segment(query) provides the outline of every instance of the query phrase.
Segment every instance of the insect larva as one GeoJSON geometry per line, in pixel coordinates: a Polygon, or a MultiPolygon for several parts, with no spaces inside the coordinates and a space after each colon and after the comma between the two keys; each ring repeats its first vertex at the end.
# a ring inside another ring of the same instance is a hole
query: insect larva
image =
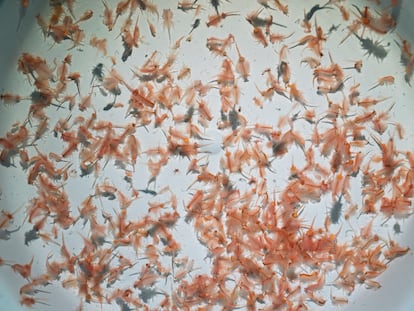
{"type": "Polygon", "coordinates": [[[98,63],[92,70],[93,79],[96,78],[98,79],[98,81],[102,82],[104,77],[103,72],[103,65],[102,63],[98,63]]]}
{"type": "Polygon", "coordinates": [[[218,9],[219,5],[220,5],[219,0],[210,0],[211,5],[213,6],[218,16],[220,14],[218,9]]]}
{"type": "Polygon", "coordinates": [[[342,195],[341,195],[338,200],[334,203],[330,211],[330,218],[332,223],[334,224],[338,224],[339,218],[341,217],[342,211],[342,202],[341,204],[342,195]]]}
{"type": "Polygon", "coordinates": [[[231,124],[232,130],[236,130],[237,128],[240,124],[240,122],[238,114],[236,110],[233,109],[229,111],[229,113],[228,117],[231,124]]]}
{"type": "Polygon", "coordinates": [[[369,56],[372,55],[378,60],[382,60],[388,55],[388,51],[386,50],[384,45],[382,45],[380,41],[373,41],[372,39],[368,38],[363,38],[358,35],[355,32],[354,35],[358,38],[361,43],[361,47],[367,52],[365,54],[369,56]]]}
{"type": "Polygon", "coordinates": [[[393,229],[396,234],[398,234],[402,233],[400,224],[397,222],[393,225],[393,229]]]}
{"type": "Polygon", "coordinates": [[[25,245],[27,245],[28,246],[30,242],[39,238],[38,230],[34,227],[32,230],[25,232],[25,245]]]}
{"type": "Polygon", "coordinates": [[[17,228],[13,230],[1,229],[0,230],[0,240],[9,240],[11,237],[11,233],[17,232],[20,228],[20,227],[17,228]]]}

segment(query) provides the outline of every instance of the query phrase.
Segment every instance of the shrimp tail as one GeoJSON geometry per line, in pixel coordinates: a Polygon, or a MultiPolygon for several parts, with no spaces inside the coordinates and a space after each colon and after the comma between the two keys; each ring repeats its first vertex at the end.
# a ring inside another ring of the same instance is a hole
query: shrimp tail
{"type": "Polygon", "coordinates": [[[354,34],[358,39],[359,41],[363,42],[363,38],[356,33],[357,32],[352,31],[351,33],[350,31],[350,34],[354,34]]]}
{"type": "Polygon", "coordinates": [[[26,15],[27,11],[27,6],[21,5],[19,9],[19,18],[16,30],[16,32],[18,32],[22,23],[23,20],[26,15]]]}
{"type": "Polygon", "coordinates": [[[378,83],[372,86],[372,87],[367,90],[368,91],[370,91],[378,87],[379,86],[381,85],[378,83]]]}
{"type": "Polygon", "coordinates": [[[353,8],[354,6],[358,12],[361,16],[364,15],[364,14],[358,6],[354,4],[352,4],[353,8]]]}
{"type": "Polygon", "coordinates": [[[278,26],[283,28],[287,28],[287,26],[285,25],[274,22],[272,22],[273,25],[278,26]]]}

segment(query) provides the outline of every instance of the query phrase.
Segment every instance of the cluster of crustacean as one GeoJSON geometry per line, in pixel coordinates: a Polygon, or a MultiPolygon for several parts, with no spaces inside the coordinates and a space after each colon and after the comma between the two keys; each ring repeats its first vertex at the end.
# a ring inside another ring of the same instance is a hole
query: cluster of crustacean
{"type": "MultiPolygon", "coordinates": [[[[5,241],[13,238],[19,230],[25,232],[21,247],[33,250],[33,257],[19,263],[1,252],[0,269],[11,269],[25,281],[20,290],[20,304],[30,307],[47,307],[51,287],[60,286],[79,295],[79,310],[87,303],[99,306],[118,305],[121,310],[207,310],[211,309],[284,310],[306,310],[327,304],[347,305],[349,295],[359,286],[376,289],[382,286],[377,279],[394,259],[408,253],[409,249],[391,238],[400,232],[400,223],[412,214],[414,153],[397,147],[405,139],[404,126],[393,119],[392,112],[399,103],[374,92],[389,89],[398,81],[408,88],[412,79],[414,56],[408,41],[394,34],[397,39],[392,44],[401,52],[397,62],[402,75],[381,75],[368,91],[361,91],[360,83],[365,59],[374,59],[379,66],[388,56],[389,47],[380,39],[395,30],[401,5],[398,1],[369,2],[365,7],[338,0],[331,0],[321,4],[306,2],[303,16],[294,29],[285,26],[280,18],[290,16],[289,0],[257,0],[256,9],[244,16],[237,10],[223,11],[232,4],[225,1],[166,1],[170,7],[160,8],[155,1],[144,0],[102,1],[100,10],[78,11],[76,1],[50,0],[50,13],[36,16],[44,40],[55,49],[64,47],[65,57],[49,59],[28,51],[19,56],[17,68],[34,90],[29,94],[4,91],[0,94],[2,114],[17,105],[28,105],[27,113],[0,138],[0,161],[3,167],[27,172],[27,184],[36,191],[24,207],[2,207],[0,218],[0,238],[5,241]],[[274,49],[277,66],[262,68],[260,76],[255,76],[238,37],[229,31],[225,36],[207,36],[205,45],[197,47],[214,55],[218,65],[213,82],[198,79],[197,69],[177,60],[183,45],[191,42],[201,28],[207,31],[221,27],[227,23],[239,23],[249,31],[255,49],[274,49]],[[177,227],[188,225],[207,254],[204,263],[208,268],[198,272],[198,262],[182,250],[182,242],[176,235],[177,227]],[[344,46],[351,42],[366,54],[349,65],[341,65],[334,52],[325,47],[333,36],[340,36],[344,46]],[[207,130],[213,128],[222,134],[219,170],[210,169],[207,130]],[[249,106],[260,110],[279,102],[288,107],[286,114],[275,108],[272,122],[258,122],[243,111],[249,106]],[[75,71],[75,60],[87,47],[96,50],[102,59],[85,72],[75,71]],[[110,55],[109,38],[88,33],[83,26],[92,21],[111,33],[119,33],[115,40],[120,48],[117,54],[110,55]],[[159,178],[165,171],[186,177],[185,195],[177,193],[159,178]],[[151,38],[161,36],[165,39],[164,57],[154,48],[144,60],[133,56],[146,44],[151,46],[151,38]],[[43,271],[32,271],[36,246],[43,244],[50,248],[43,271]],[[288,177],[274,185],[269,180],[279,178],[280,162],[293,154],[301,160],[289,162],[288,177]],[[66,186],[75,180],[87,181],[89,188],[76,190],[82,200],[75,204],[66,186]],[[339,24],[325,30],[318,23],[318,16],[331,13],[339,24]],[[309,100],[308,93],[301,89],[300,79],[311,81],[319,101],[309,100]],[[367,221],[343,237],[344,225],[359,216],[367,221]],[[305,219],[306,210],[319,203],[325,206],[316,218],[305,219]],[[185,31],[175,26],[181,13],[194,19],[185,31]],[[68,232],[78,232],[82,247],[68,247],[68,232]],[[373,225],[391,226],[388,235],[376,234],[373,225]],[[130,75],[121,74],[117,67],[133,61],[130,75]],[[313,75],[298,74],[292,68],[295,62],[313,75]],[[44,147],[46,139],[61,147],[52,152],[44,147]],[[123,115],[123,124],[108,117],[113,111],[123,115]],[[306,52],[301,59],[293,59],[289,53],[299,50],[306,52]],[[359,196],[354,198],[351,184],[358,184],[359,196]],[[254,94],[245,94],[247,85],[253,85],[254,94]],[[104,175],[111,168],[116,177],[104,175]],[[146,180],[142,183],[142,170],[146,170],[146,180]],[[15,217],[23,213],[21,225],[15,217]]],[[[22,0],[20,12],[24,13],[31,3],[22,0]]]]}

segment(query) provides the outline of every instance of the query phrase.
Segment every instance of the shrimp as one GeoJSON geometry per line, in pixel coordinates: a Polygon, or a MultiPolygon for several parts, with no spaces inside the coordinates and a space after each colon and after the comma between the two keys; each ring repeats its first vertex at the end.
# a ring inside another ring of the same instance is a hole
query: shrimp
{"type": "Polygon", "coordinates": [[[40,304],[48,306],[50,306],[49,304],[45,302],[40,299],[35,299],[34,297],[25,295],[22,295],[20,298],[20,304],[25,306],[28,307],[32,307],[36,304],[40,304]]]}
{"type": "Polygon", "coordinates": [[[178,2],[177,8],[183,11],[184,12],[186,12],[190,10],[196,10],[197,8],[197,6],[195,6],[196,1],[183,0],[185,1],[178,2]]]}
{"type": "Polygon", "coordinates": [[[372,106],[378,105],[377,104],[387,100],[391,98],[392,97],[387,97],[379,99],[375,98],[367,97],[362,99],[361,99],[357,101],[357,104],[362,107],[366,109],[370,108],[372,106]]]}
{"type": "Polygon", "coordinates": [[[382,141],[377,137],[373,135],[371,135],[375,142],[381,150],[382,154],[382,162],[386,173],[388,174],[392,172],[395,168],[401,164],[403,160],[399,158],[399,160],[395,159],[396,151],[394,146],[394,142],[393,138],[390,138],[387,143],[382,143],[382,141]]]}
{"type": "Polygon", "coordinates": [[[355,61],[353,66],[351,67],[344,67],[341,69],[355,69],[358,73],[362,73],[361,72],[363,64],[362,60],[359,60],[355,61]]]}
{"type": "Polygon", "coordinates": [[[151,35],[152,37],[156,37],[156,29],[154,24],[149,21],[149,19],[147,19],[147,21],[151,35]]]}
{"type": "Polygon", "coordinates": [[[79,18],[74,24],[78,24],[78,23],[91,19],[93,15],[93,11],[91,10],[86,10],[79,18]]]}
{"type": "Polygon", "coordinates": [[[348,10],[344,5],[340,4],[337,3],[340,1],[335,1],[334,4],[336,5],[340,12],[343,20],[346,21],[348,21],[350,18],[350,14],[348,10]]]}
{"type": "Polygon", "coordinates": [[[333,305],[344,305],[348,304],[348,298],[340,296],[333,295],[331,290],[330,294],[330,298],[333,305]]]}
{"type": "MultiPolygon", "coordinates": [[[[78,91],[78,95],[80,96],[80,80],[81,76],[79,72],[72,72],[68,74],[68,80],[73,81],[75,84],[78,91]]],[[[105,53],[106,49],[105,45],[103,47],[101,46],[104,50],[105,53]]],[[[106,41],[102,42],[99,42],[99,44],[105,44],[105,43],[106,41]]],[[[105,40],[104,38],[103,40],[105,40]]]]}
{"type": "Polygon", "coordinates": [[[202,118],[204,118],[209,121],[211,121],[213,118],[213,116],[208,106],[208,103],[202,100],[198,102],[198,110],[200,113],[202,118]]]}
{"type": "Polygon", "coordinates": [[[282,80],[285,85],[288,85],[290,80],[291,74],[291,72],[287,56],[288,47],[285,44],[281,49],[279,55],[280,53],[280,59],[279,64],[277,69],[278,71],[278,81],[282,76],[282,80]]]}
{"type": "Polygon", "coordinates": [[[227,54],[226,49],[234,42],[234,38],[233,35],[229,34],[230,35],[226,38],[222,39],[221,38],[211,37],[207,38],[207,43],[206,45],[209,50],[218,55],[222,56],[226,56],[227,54]]]}
{"type": "Polygon", "coordinates": [[[44,19],[42,15],[38,14],[37,16],[36,14],[36,21],[38,25],[39,25],[43,35],[44,39],[49,35],[49,26],[45,19],[44,19]]]}
{"type": "Polygon", "coordinates": [[[93,47],[94,47],[99,51],[105,56],[107,55],[107,39],[105,38],[100,39],[95,36],[94,36],[90,38],[89,44],[93,47]]]}
{"type": "Polygon", "coordinates": [[[2,211],[1,209],[0,220],[0,229],[5,229],[9,227],[10,225],[14,220],[14,215],[24,206],[22,206],[18,208],[12,213],[11,213],[3,209],[2,211]]]}
{"type": "Polygon", "coordinates": [[[92,103],[92,93],[89,93],[89,94],[81,98],[81,101],[79,103],[79,109],[80,111],[84,111],[89,108],[91,107],[92,103]]]}
{"type": "Polygon", "coordinates": [[[301,38],[297,44],[293,45],[290,49],[294,48],[298,46],[302,46],[306,44],[308,48],[315,52],[316,56],[323,56],[322,49],[322,42],[327,40],[327,38],[323,32],[323,29],[315,23],[315,35],[307,35],[301,38]]]}
{"type": "Polygon", "coordinates": [[[400,61],[401,63],[405,68],[405,75],[404,77],[406,82],[410,85],[410,81],[413,74],[414,68],[414,56],[410,43],[405,39],[401,38],[401,45],[399,42],[395,41],[401,51],[400,61]]]}
{"type": "Polygon", "coordinates": [[[282,12],[284,15],[288,15],[289,10],[288,9],[288,5],[284,5],[279,1],[281,0],[273,0],[278,10],[282,12]]]}
{"type": "Polygon", "coordinates": [[[163,21],[163,25],[164,29],[167,29],[168,33],[169,40],[171,43],[171,30],[173,26],[173,11],[170,9],[164,9],[162,15],[163,21]]]}
{"type": "Polygon", "coordinates": [[[246,60],[244,56],[242,56],[239,50],[237,43],[236,44],[236,48],[238,56],[239,57],[236,66],[236,72],[243,78],[244,82],[247,82],[250,74],[250,65],[248,61],[246,60]]]}
{"type": "Polygon", "coordinates": [[[116,15],[115,17],[114,24],[115,24],[119,16],[123,15],[126,11],[130,5],[130,0],[119,1],[118,3],[115,10],[116,15]]]}
{"type": "Polygon", "coordinates": [[[247,15],[246,19],[253,27],[266,28],[266,34],[270,34],[270,27],[271,25],[275,25],[286,28],[286,26],[281,24],[276,23],[273,21],[273,17],[271,15],[267,18],[263,18],[259,17],[260,13],[262,12],[263,8],[262,9],[255,11],[252,12],[247,15]]]}
{"type": "Polygon", "coordinates": [[[112,30],[114,26],[114,22],[113,11],[108,5],[106,1],[107,0],[102,0],[103,6],[104,4],[104,10],[103,15],[104,19],[103,22],[109,31],[113,31],[112,30]]]}
{"type": "Polygon", "coordinates": [[[196,212],[197,209],[199,209],[204,197],[204,192],[198,189],[186,206],[187,214],[185,218],[186,222],[187,222],[195,216],[195,215],[200,212],[196,212]]]}
{"type": "Polygon", "coordinates": [[[320,271],[317,279],[316,282],[309,285],[305,288],[305,292],[308,294],[312,294],[316,291],[320,289],[324,286],[325,280],[325,271],[320,271]]]}
{"type": "Polygon", "coordinates": [[[139,18],[137,16],[136,22],[134,28],[132,32],[127,30],[128,29],[124,29],[122,36],[124,51],[121,58],[124,63],[129,57],[132,53],[133,47],[138,47],[141,38],[140,35],[140,30],[138,24],[138,20],[139,18]]]}
{"type": "Polygon", "coordinates": [[[394,76],[388,75],[389,76],[384,76],[379,78],[377,83],[367,90],[369,91],[374,89],[379,86],[390,85],[394,84],[395,80],[394,76]]]}
{"type": "Polygon", "coordinates": [[[191,68],[186,66],[183,66],[179,73],[178,72],[177,79],[180,80],[181,80],[191,75],[191,68]]]}
{"type": "Polygon", "coordinates": [[[27,7],[29,6],[29,0],[22,0],[20,1],[19,12],[19,18],[17,26],[16,31],[19,31],[20,26],[23,20],[26,15],[27,11],[27,7]]]}
{"type": "Polygon", "coordinates": [[[405,131],[401,123],[397,122],[396,122],[392,125],[394,125],[399,138],[399,139],[403,139],[405,135],[405,131]]]}
{"type": "Polygon", "coordinates": [[[237,16],[240,14],[236,12],[223,12],[223,13],[216,15],[211,15],[208,17],[208,21],[206,23],[207,27],[212,27],[210,26],[217,27],[220,23],[221,21],[230,16],[237,16]]]}
{"type": "Polygon", "coordinates": [[[52,15],[51,15],[49,20],[51,25],[56,25],[59,21],[60,20],[62,15],[63,15],[64,11],[62,4],[58,3],[60,4],[53,5],[53,10],[52,15]]]}
{"type": "Polygon", "coordinates": [[[219,85],[223,86],[227,86],[234,85],[235,79],[235,75],[233,71],[233,65],[230,59],[227,58],[223,60],[221,68],[223,68],[222,69],[216,80],[219,85]]]}
{"type": "Polygon", "coordinates": [[[273,44],[277,42],[281,42],[286,39],[291,37],[294,33],[295,32],[289,33],[291,34],[285,35],[283,34],[270,32],[269,35],[269,41],[273,44]]]}
{"type": "Polygon", "coordinates": [[[12,270],[15,272],[19,273],[22,277],[26,279],[30,279],[31,277],[31,270],[34,258],[34,256],[33,256],[29,263],[24,265],[19,264],[15,264],[11,265],[12,270]]]}
{"type": "Polygon", "coordinates": [[[19,103],[23,98],[22,96],[16,94],[8,93],[3,93],[1,94],[0,95],[0,100],[6,105],[19,103]]]}
{"type": "Polygon", "coordinates": [[[312,69],[314,69],[320,66],[321,64],[320,59],[313,57],[306,57],[301,60],[301,63],[306,63],[312,69]]]}
{"type": "Polygon", "coordinates": [[[34,138],[32,144],[36,141],[40,139],[43,135],[44,134],[45,134],[48,129],[49,122],[49,118],[46,117],[42,119],[37,126],[35,134],[34,133],[34,138]]]}
{"type": "Polygon", "coordinates": [[[140,152],[140,144],[137,138],[132,134],[127,137],[127,147],[130,153],[131,157],[131,163],[133,167],[133,171],[135,171],[135,166],[138,156],[140,152]]]}
{"type": "Polygon", "coordinates": [[[289,86],[289,97],[291,101],[295,101],[306,107],[307,105],[308,107],[307,101],[302,93],[297,87],[295,83],[291,83],[287,86],[289,86]]]}
{"type": "Polygon", "coordinates": [[[401,246],[396,242],[392,240],[389,241],[388,249],[384,251],[384,257],[389,261],[391,261],[398,257],[400,257],[406,254],[411,249],[408,247],[403,247],[401,246]]]}
{"type": "Polygon", "coordinates": [[[362,35],[367,27],[368,28],[373,31],[379,34],[383,35],[396,26],[396,23],[390,14],[384,11],[378,18],[373,17],[370,11],[368,6],[365,6],[363,10],[359,9],[354,3],[353,5],[357,10],[360,15],[357,21],[358,24],[363,26],[363,30],[362,35]]]}
{"type": "Polygon", "coordinates": [[[266,38],[264,34],[262,29],[258,27],[254,27],[253,33],[253,37],[260,43],[265,47],[269,46],[266,38]]]}

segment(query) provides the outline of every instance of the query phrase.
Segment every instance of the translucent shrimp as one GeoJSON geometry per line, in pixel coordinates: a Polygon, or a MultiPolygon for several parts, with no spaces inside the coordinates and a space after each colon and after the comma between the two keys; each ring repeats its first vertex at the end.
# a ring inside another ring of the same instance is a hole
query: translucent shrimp
{"type": "Polygon", "coordinates": [[[163,21],[163,25],[164,29],[167,29],[169,40],[170,42],[171,40],[171,30],[173,26],[173,11],[170,9],[164,9],[162,15],[163,21]]]}

